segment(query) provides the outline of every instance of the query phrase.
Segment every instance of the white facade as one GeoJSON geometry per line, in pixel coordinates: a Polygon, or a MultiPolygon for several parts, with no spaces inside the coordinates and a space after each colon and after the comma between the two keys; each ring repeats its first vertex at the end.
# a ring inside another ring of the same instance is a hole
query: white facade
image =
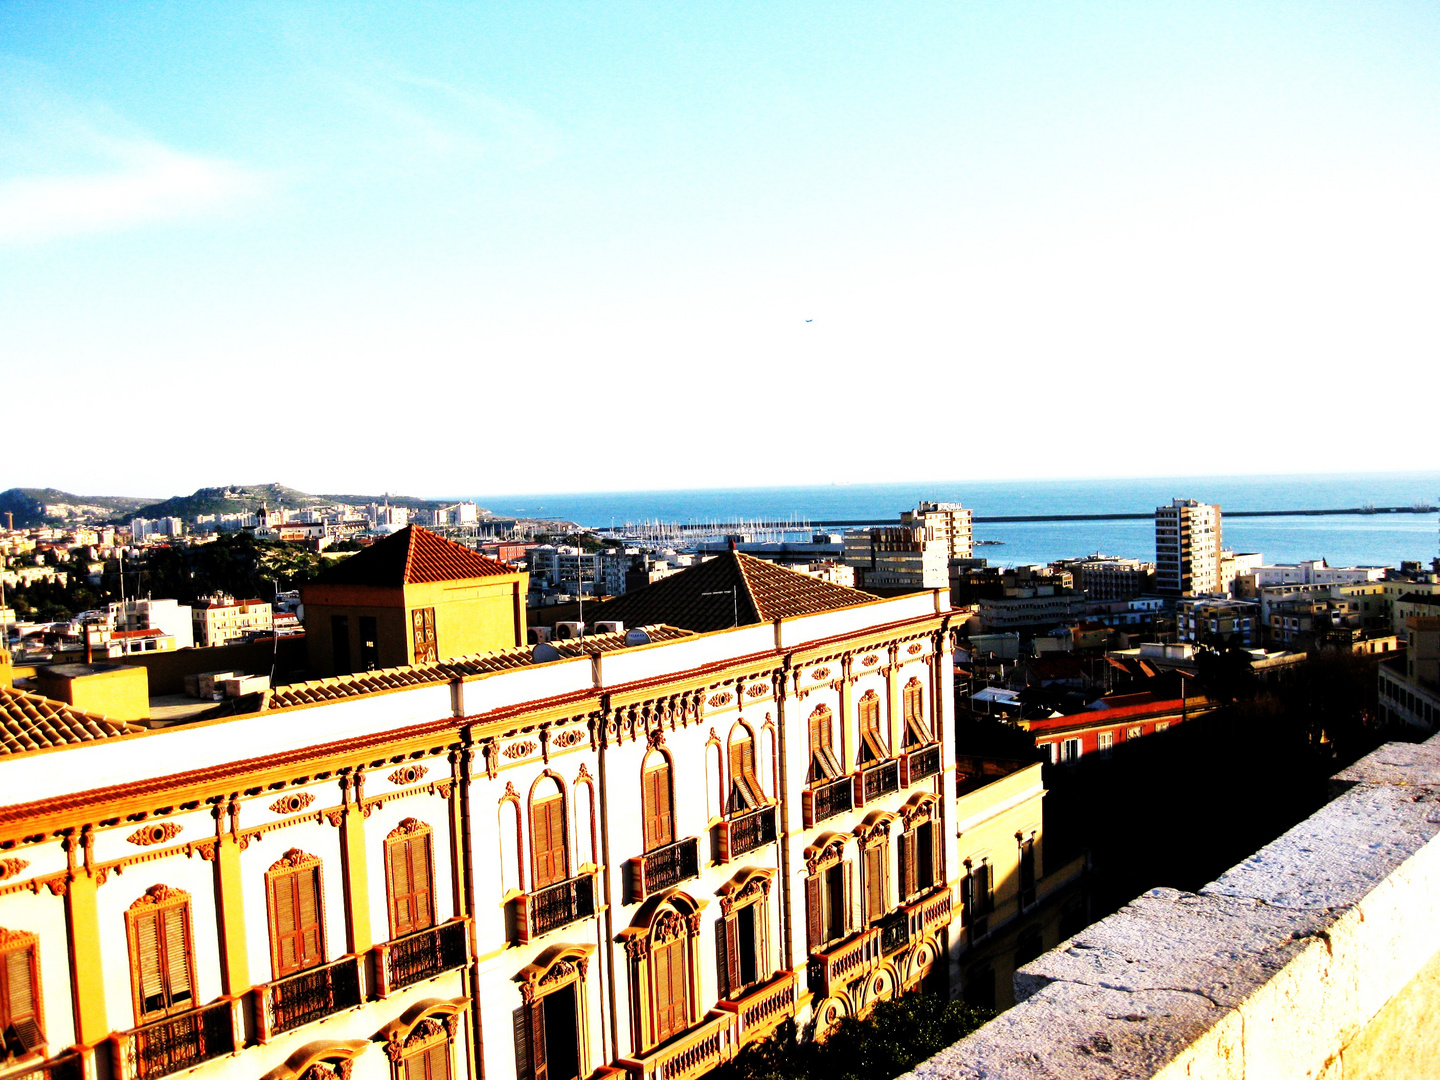
{"type": "Polygon", "coordinates": [[[1179,596],[1211,595],[1220,590],[1220,553],[1223,542],[1220,506],[1176,498],[1169,507],[1157,507],[1155,514],[1156,546],[1156,588],[1162,593],[1179,596]]]}

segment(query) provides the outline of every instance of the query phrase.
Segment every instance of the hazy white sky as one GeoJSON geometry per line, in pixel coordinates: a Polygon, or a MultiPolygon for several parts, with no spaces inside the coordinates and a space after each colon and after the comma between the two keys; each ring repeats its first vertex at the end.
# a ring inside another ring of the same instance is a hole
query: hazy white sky
{"type": "Polygon", "coordinates": [[[624,4],[70,4],[10,2],[0,8],[0,358],[7,438],[0,487],[50,485],[84,493],[173,494],[203,485],[274,480],[312,491],[494,492],[1030,476],[1312,471],[1440,466],[1433,423],[1407,420],[1406,400],[1435,388],[1440,225],[1440,9],[1432,3],[1262,3],[624,4]]]}

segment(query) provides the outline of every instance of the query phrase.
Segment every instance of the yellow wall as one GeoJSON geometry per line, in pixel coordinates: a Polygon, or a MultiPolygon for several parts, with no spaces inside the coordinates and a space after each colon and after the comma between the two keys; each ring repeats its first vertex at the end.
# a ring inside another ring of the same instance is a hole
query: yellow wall
{"type": "Polygon", "coordinates": [[[113,720],[143,720],[149,718],[148,677],[143,667],[127,665],[97,665],[91,673],[71,678],[42,671],[38,678],[40,692],[46,697],[68,703],[81,710],[104,715],[113,720]]]}
{"type": "MultiPolygon", "coordinates": [[[[432,606],[435,610],[437,643],[441,659],[509,648],[524,644],[527,637],[525,621],[525,599],[529,576],[522,573],[498,578],[407,585],[404,590],[406,614],[432,606]]],[[[406,634],[406,645],[413,663],[413,635],[406,634]]]]}

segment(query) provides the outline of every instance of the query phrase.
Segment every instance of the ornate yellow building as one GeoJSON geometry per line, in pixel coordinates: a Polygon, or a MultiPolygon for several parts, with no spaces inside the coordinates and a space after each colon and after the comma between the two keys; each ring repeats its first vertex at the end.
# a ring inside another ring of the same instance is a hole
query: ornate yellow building
{"type": "Polygon", "coordinates": [[[625,1072],[636,1080],[684,1080],[708,1070],[791,1018],[811,1033],[950,969],[975,942],[955,932],[963,889],[977,909],[1006,888],[989,867],[1024,858],[1034,830],[1007,838],[994,822],[1039,818],[1039,793],[1022,783],[984,814],[969,794],[965,812],[986,829],[984,852],[957,833],[948,600],[939,591],[881,602],[777,569],[743,568],[758,611],[783,600],[787,616],[704,634],[662,625],[561,643],[548,653],[516,648],[278,688],[258,713],[144,734],[16,691],[4,691],[5,752],[0,759],[0,1079],[141,1080],[179,1072],[276,1080],[566,1080],[625,1072]]]}

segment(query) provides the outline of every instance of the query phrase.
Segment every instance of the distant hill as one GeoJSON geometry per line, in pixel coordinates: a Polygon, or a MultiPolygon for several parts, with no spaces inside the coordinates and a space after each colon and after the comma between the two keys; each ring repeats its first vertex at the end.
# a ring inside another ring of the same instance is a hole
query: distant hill
{"type": "Polygon", "coordinates": [[[49,488],[11,488],[0,493],[0,524],[4,524],[6,512],[12,514],[15,527],[95,523],[126,516],[153,500],[146,497],[100,496],[80,495],[49,488]]]}
{"type": "Polygon", "coordinates": [[[405,495],[311,494],[274,483],[202,488],[190,495],[157,500],[152,497],[82,496],[51,489],[13,488],[0,493],[0,527],[5,523],[4,512],[13,512],[15,527],[107,522],[126,524],[135,517],[147,518],[178,517],[190,524],[197,515],[251,513],[263,504],[274,510],[281,507],[293,509],[342,503],[360,505],[388,500],[391,505],[427,510],[453,504],[453,500],[428,500],[405,495]]]}
{"type": "MultiPolygon", "coordinates": [[[[188,496],[179,496],[142,506],[130,516],[147,518],[178,517],[188,522],[200,515],[253,512],[263,504],[272,509],[283,507],[292,509],[328,505],[339,502],[356,505],[385,501],[386,495],[319,495],[302,492],[276,483],[236,485],[200,489],[188,496]]],[[[447,505],[445,501],[419,499],[414,497],[390,495],[388,499],[391,505],[428,509],[447,505]]]]}

